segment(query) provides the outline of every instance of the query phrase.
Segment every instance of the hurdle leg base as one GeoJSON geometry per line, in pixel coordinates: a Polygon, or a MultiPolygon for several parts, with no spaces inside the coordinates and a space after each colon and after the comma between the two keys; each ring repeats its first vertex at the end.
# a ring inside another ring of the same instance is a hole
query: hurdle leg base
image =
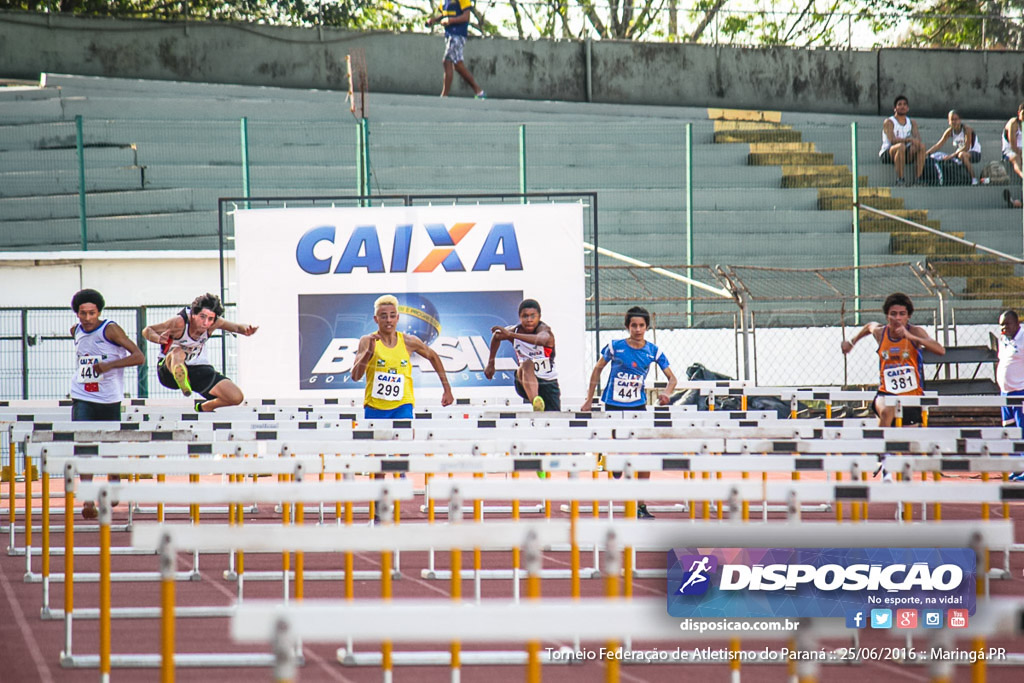
{"type": "Polygon", "coordinates": [[[231,570],[225,570],[223,573],[223,579],[229,581],[236,581],[238,578],[238,572],[231,570]]]}
{"type": "Polygon", "coordinates": [[[990,568],[986,576],[991,580],[1005,580],[1011,578],[1010,572],[1003,568],[990,568]]]}

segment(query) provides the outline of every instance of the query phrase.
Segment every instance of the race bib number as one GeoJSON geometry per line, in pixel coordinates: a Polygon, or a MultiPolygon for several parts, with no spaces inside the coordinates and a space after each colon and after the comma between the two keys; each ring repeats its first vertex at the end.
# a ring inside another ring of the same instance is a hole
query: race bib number
{"type": "Polygon", "coordinates": [[[884,373],[885,388],[887,393],[896,394],[902,394],[914,391],[918,389],[917,375],[913,367],[908,366],[893,367],[885,368],[884,373]]]}
{"type": "MultiPolygon", "coordinates": [[[[76,377],[76,381],[80,384],[90,385],[91,384],[96,384],[103,381],[103,376],[95,371],[94,366],[102,360],[102,356],[78,356],[78,368],[76,377]]],[[[91,389],[87,386],[86,391],[97,391],[99,388],[91,389]]]]}
{"type": "Polygon", "coordinates": [[[550,373],[552,369],[552,363],[550,357],[543,357],[541,358],[537,358],[531,359],[534,365],[535,373],[550,373]]]}
{"type": "Polygon", "coordinates": [[[373,398],[389,401],[396,401],[401,400],[404,395],[406,376],[397,374],[383,373],[375,376],[371,393],[373,398]]]}
{"type": "Polygon", "coordinates": [[[617,403],[633,403],[642,399],[643,392],[643,380],[639,377],[634,379],[617,377],[613,379],[612,396],[613,400],[617,403]]]}

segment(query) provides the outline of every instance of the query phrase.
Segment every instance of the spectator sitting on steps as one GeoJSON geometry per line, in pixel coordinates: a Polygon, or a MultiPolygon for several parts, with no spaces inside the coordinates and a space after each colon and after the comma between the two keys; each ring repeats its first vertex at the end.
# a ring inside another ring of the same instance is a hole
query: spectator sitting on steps
{"type": "Polygon", "coordinates": [[[879,157],[882,163],[894,165],[897,177],[896,186],[907,185],[904,176],[904,166],[909,160],[915,163],[915,181],[920,180],[923,171],[926,154],[916,123],[908,116],[909,106],[907,98],[902,94],[894,99],[894,115],[883,121],[882,142],[879,157]]]}
{"type": "Polygon", "coordinates": [[[971,177],[971,184],[977,185],[979,181],[975,178],[972,164],[981,161],[981,148],[980,141],[972,128],[962,123],[961,117],[956,110],[949,110],[948,119],[949,126],[937,142],[925,152],[925,156],[929,156],[941,149],[948,140],[952,140],[954,149],[953,154],[947,155],[942,159],[957,159],[964,165],[971,177]]]}

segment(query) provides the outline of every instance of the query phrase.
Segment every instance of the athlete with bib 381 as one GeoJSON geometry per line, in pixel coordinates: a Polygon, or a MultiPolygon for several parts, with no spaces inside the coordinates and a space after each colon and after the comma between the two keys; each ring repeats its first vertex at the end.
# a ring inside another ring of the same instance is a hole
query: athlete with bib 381
{"type": "MultiPolygon", "coordinates": [[[[932,338],[924,328],[910,324],[910,318],[914,309],[909,296],[895,292],[886,298],[883,307],[886,318],[886,325],[870,321],[849,341],[842,341],[843,354],[848,354],[860,339],[870,334],[874,337],[878,345],[880,385],[873,402],[873,410],[879,418],[879,426],[886,427],[893,425],[897,407],[884,405],[884,395],[914,396],[923,394],[923,379],[921,349],[926,349],[938,355],[945,355],[945,348],[932,338]]],[[[919,406],[904,409],[904,424],[921,423],[921,412],[919,406]]]]}
{"type": "Polygon", "coordinates": [[[449,406],[455,401],[440,356],[414,335],[404,334],[396,331],[399,318],[397,297],[386,295],[378,298],[374,303],[374,320],[378,326],[377,332],[361,337],[350,377],[357,382],[365,376],[364,414],[366,419],[408,419],[413,417],[414,398],[411,353],[416,353],[428,360],[437,374],[443,389],[441,406],[449,406]]]}

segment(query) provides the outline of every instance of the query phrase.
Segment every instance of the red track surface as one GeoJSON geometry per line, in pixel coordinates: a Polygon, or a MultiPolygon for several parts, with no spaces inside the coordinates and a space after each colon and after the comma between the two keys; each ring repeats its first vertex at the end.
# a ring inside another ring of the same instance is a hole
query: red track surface
{"type": "MultiPolygon", "coordinates": [[[[63,647],[63,621],[41,621],[42,589],[39,583],[24,583],[25,557],[0,553],[0,682],[96,681],[100,675],[96,669],[62,669],[58,656],[63,647]]],[[[178,618],[176,648],[180,653],[270,651],[231,643],[226,618],[178,618]]],[[[202,556],[200,564],[202,580],[176,584],[177,605],[229,605],[235,597],[235,585],[221,578],[228,561],[224,555],[202,556]]],[[[299,674],[300,681],[381,681],[379,668],[341,666],[334,655],[339,645],[307,645],[304,649],[306,662],[299,674]]],[[[623,664],[621,680],[632,683],[690,680],[728,681],[727,665],[683,664],[623,664]]],[[[851,665],[824,665],[818,680],[851,683],[884,678],[896,681],[928,681],[928,668],[883,661],[851,665]]],[[[402,578],[393,583],[395,599],[434,597],[442,600],[450,595],[448,581],[421,580],[419,570],[426,566],[426,553],[402,553],[402,578]]],[[[112,626],[113,654],[159,652],[157,619],[114,619],[112,626]]],[[[177,681],[273,681],[270,668],[177,668],[177,681]]],[[[114,583],[112,589],[113,607],[159,605],[159,583],[114,583]]],[[[570,665],[546,665],[542,673],[548,681],[587,682],[604,680],[604,664],[598,660],[570,665]]],[[[463,681],[519,681],[525,678],[523,667],[463,667],[463,681]]],[[[98,621],[76,620],[73,644],[75,655],[98,653],[98,621]]],[[[1024,556],[1015,553],[1011,559],[1012,579],[991,583],[993,595],[1024,596],[1024,556]]],[[[447,667],[396,667],[395,681],[449,681],[447,667]]],[[[743,681],[787,681],[786,666],[742,665],[743,681]]],[[[158,571],[157,557],[113,557],[113,571],[158,571]]],[[[342,582],[305,581],[306,598],[343,597],[342,582]]],[[[281,582],[247,581],[246,598],[281,598],[281,582]]],[[[1024,667],[987,666],[987,681],[1024,682],[1024,667]]],[[[158,681],[158,669],[113,669],[113,681],[158,681]]],[[[75,609],[98,606],[98,584],[76,583],[75,609]]],[[[943,519],[979,519],[979,505],[943,505],[943,519]]],[[[281,569],[280,556],[246,555],[246,571],[281,569]]],[[[513,594],[510,581],[487,580],[482,583],[484,598],[508,598],[513,594]]],[[[342,557],[306,555],[305,570],[341,569],[342,557]]],[[[635,580],[635,596],[664,596],[663,579],[635,580]]],[[[861,645],[898,648],[903,641],[862,630],[861,645]]],[[[543,595],[567,597],[571,589],[567,580],[544,580],[543,595]]],[[[511,553],[483,553],[484,568],[510,567],[511,553]]],[[[379,581],[356,581],[356,598],[379,597],[379,581]]],[[[76,546],[98,545],[98,534],[86,532],[80,519],[76,523],[76,546]]],[[[76,572],[98,572],[98,556],[76,556],[76,572]]],[[[544,553],[544,567],[569,567],[568,553],[544,553]]],[[[426,521],[416,506],[406,504],[402,510],[402,523],[422,523],[426,521]]],[[[356,570],[379,568],[379,555],[357,554],[356,570]]],[[[644,553],[637,560],[641,567],[663,566],[664,553],[644,553]]],[[[603,581],[586,579],[581,583],[584,597],[603,594],[603,581]]],[[[1011,517],[1018,522],[1017,542],[1024,541],[1024,505],[1011,507],[1011,517]]],[[[894,508],[890,505],[871,505],[872,520],[892,519],[894,508]]],[[[1024,652],[1024,638],[991,642],[1012,652],[1024,652]]],[[[52,585],[50,607],[59,611],[63,604],[63,584],[52,585]]],[[[245,523],[278,522],[280,517],[265,509],[245,523]]],[[[781,648],[781,644],[744,640],[743,649],[781,648]]],[[[971,681],[971,667],[961,664],[956,671],[956,681],[971,681]]],[[[834,514],[804,514],[805,523],[834,519],[834,514]]],[[[522,649],[522,644],[509,643],[505,648],[465,645],[464,649],[522,649]]],[[[447,649],[447,643],[415,648],[397,643],[395,649],[447,649]]],[[[179,570],[191,568],[191,554],[179,554],[179,570]]],[[[676,644],[686,649],[709,646],[682,638],[676,644]]],[[[114,545],[128,545],[128,534],[113,532],[114,545]]],[[[63,572],[63,557],[53,557],[51,572],[63,572]]],[[[115,511],[115,525],[124,523],[126,512],[123,505],[115,511]]],[[[447,553],[437,553],[436,567],[447,568],[447,553]]],[[[472,597],[473,583],[463,582],[463,597],[472,597]]],[[[373,651],[375,643],[357,643],[357,650],[373,651]]],[[[63,535],[53,535],[53,547],[63,547],[63,535]]],[[[472,552],[463,552],[463,566],[471,566],[472,552]]],[[[992,519],[1000,519],[1001,506],[993,506],[992,519]]],[[[40,559],[33,558],[33,572],[40,573],[40,559]]],[[[559,647],[570,643],[544,643],[543,647],[559,647]]],[[[845,647],[849,640],[825,644],[845,647]]],[[[681,524],[689,524],[688,516],[678,515],[681,524]]],[[[39,547],[40,534],[33,534],[34,546],[39,547]]],[[[6,503],[0,518],[7,525],[6,503]]],[[[589,553],[584,553],[582,565],[589,565],[589,553]]],[[[728,647],[725,640],[710,647],[728,647]]],[[[643,643],[633,643],[635,649],[646,649],[643,643]]],[[[967,650],[969,644],[961,641],[957,646],[967,650]]]]}

